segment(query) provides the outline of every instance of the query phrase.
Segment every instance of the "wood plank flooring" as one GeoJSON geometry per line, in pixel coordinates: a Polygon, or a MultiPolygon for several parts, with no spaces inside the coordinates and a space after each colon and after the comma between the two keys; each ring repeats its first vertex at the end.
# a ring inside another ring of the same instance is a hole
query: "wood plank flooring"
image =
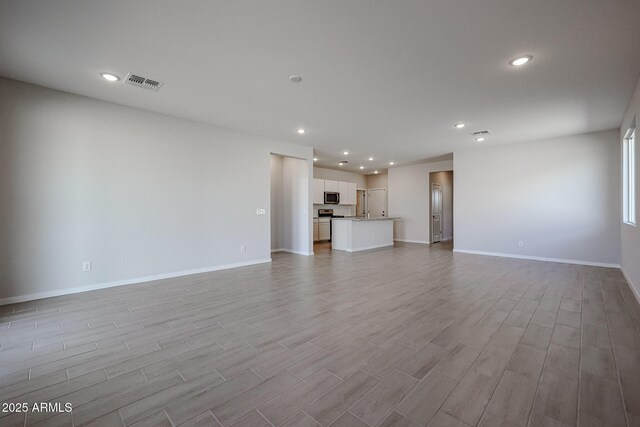
{"type": "Polygon", "coordinates": [[[635,426],[640,424],[640,308],[619,270],[613,269],[467,255],[416,244],[398,244],[392,248],[348,254],[319,249],[315,257],[275,253],[273,263],[35,301],[0,308],[0,402],[73,404],[73,412],[0,413],[0,425],[253,426],[635,426]]]}

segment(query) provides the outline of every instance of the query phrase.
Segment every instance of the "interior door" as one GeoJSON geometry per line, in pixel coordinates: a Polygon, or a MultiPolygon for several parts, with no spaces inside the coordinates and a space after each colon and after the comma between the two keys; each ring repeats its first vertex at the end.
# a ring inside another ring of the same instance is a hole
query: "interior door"
{"type": "Polygon", "coordinates": [[[436,243],[442,240],[442,184],[432,184],[431,191],[431,243],[436,243]]]}
{"type": "Polygon", "coordinates": [[[382,188],[380,189],[371,189],[367,191],[368,195],[367,206],[368,211],[371,218],[380,217],[387,217],[387,206],[386,189],[382,188]]]}
{"type": "Polygon", "coordinates": [[[366,212],[365,201],[365,197],[366,191],[361,190],[357,190],[356,205],[356,216],[365,216],[366,212]]]}

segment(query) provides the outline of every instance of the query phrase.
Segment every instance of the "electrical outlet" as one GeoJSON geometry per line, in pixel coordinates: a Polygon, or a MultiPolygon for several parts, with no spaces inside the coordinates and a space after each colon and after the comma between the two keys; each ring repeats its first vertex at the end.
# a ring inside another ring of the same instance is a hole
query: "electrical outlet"
{"type": "Polygon", "coordinates": [[[92,266],[91,265],[91,261],[84,261],[82,264],[82,270],[83,272],[90,271],[92,266]]]}
{"type": "Polygon", "coordinates": [[[266,209],[259,209],[261,208],[257,209],[257,213],[256,214],[260,216],[266,215],[266,209]]]}
{"type": "Polygon", "coordinates": [[[518,241],[518,246],[521,247],[525,246],[524,245],[523,241],[521,240],[518,241]]]}
{"type": "Polygon", "coordinates": [[[242,253],[246,253],[246,247],[245,245],[241,245],[240,248],[240,252],[242,253]]]}

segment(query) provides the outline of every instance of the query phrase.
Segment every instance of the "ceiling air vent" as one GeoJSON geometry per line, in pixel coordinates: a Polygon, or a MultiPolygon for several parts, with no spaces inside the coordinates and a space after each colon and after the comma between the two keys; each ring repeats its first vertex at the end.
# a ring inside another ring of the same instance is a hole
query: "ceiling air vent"
{"type": "Polygon", "coordinates": [[[158,91],[163,84],[163,83],[155,80],[129,73],[124,81],[124,83],[135,86],[154,91],[158,91]]]}
{"type": "Polygon", "coordinates": [[[477,137],[485,136],[489,134],[490,132],[488,130],[484,130],[482,131],[474,132],[473,131],[472,136],[477,137]]]}

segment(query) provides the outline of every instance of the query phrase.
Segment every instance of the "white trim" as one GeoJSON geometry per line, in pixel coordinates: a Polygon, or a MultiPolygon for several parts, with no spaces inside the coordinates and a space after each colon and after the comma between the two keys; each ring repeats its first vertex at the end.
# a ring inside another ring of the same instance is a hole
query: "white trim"
{"type": "Polygon", "coordinates": [[[640,295],[639,291],[637,291],[633,283],[627,275],[622,267],[620,269],[623,275],[626,280],[628,285],[636,299],[638,303],[639,305],[640,303],[640,295]]]}
{"type": "Polygon", "coordinates": [[[210,272],[272,262],[270,258],[242,262],[182,271],[122,280],[57,290],[30,294],[0,299],[0,306],[5,305],[41,299],[72,294],[114,287],[166,279],[190,275],[210,272]]]}
{"type": "Polygon", "coordinates": [[[299,255],[310,256],[314,255],[314,251],[309,252],[305,251],[301,251],[290,249],[284,248],[281,248],[277,249],[272,249],[271,252],[286,252],[295,254],[299,255]]]}
{"type": "Polygon", "coordinates": [[[555,258],[532,256],[512,254],[490,252],[471,250],[457,249],[453,249],[453,252],[472,254],[489,256],[509,258],[531,260],[571,264],[593,266],[615,268],[620,268],[619,264],[595,262],[589,261],[576,260],[555,258]]]}
{"type": "Polygon", "coordinates": [[[408,243],[413,243],[429,245],[431,243],[427,241],[418,240],[400,239],[394,239],[394,241],[396,241],[408,243]]]}
{"type": "Polygon", "coordinates": [[[347,249],[346,252],[355,252],[367,250],[393,246],[393,244],[384,244],[380,245],[377,245],[359,248],[355,249],[350,249],[352,250],[347,249]]]}

